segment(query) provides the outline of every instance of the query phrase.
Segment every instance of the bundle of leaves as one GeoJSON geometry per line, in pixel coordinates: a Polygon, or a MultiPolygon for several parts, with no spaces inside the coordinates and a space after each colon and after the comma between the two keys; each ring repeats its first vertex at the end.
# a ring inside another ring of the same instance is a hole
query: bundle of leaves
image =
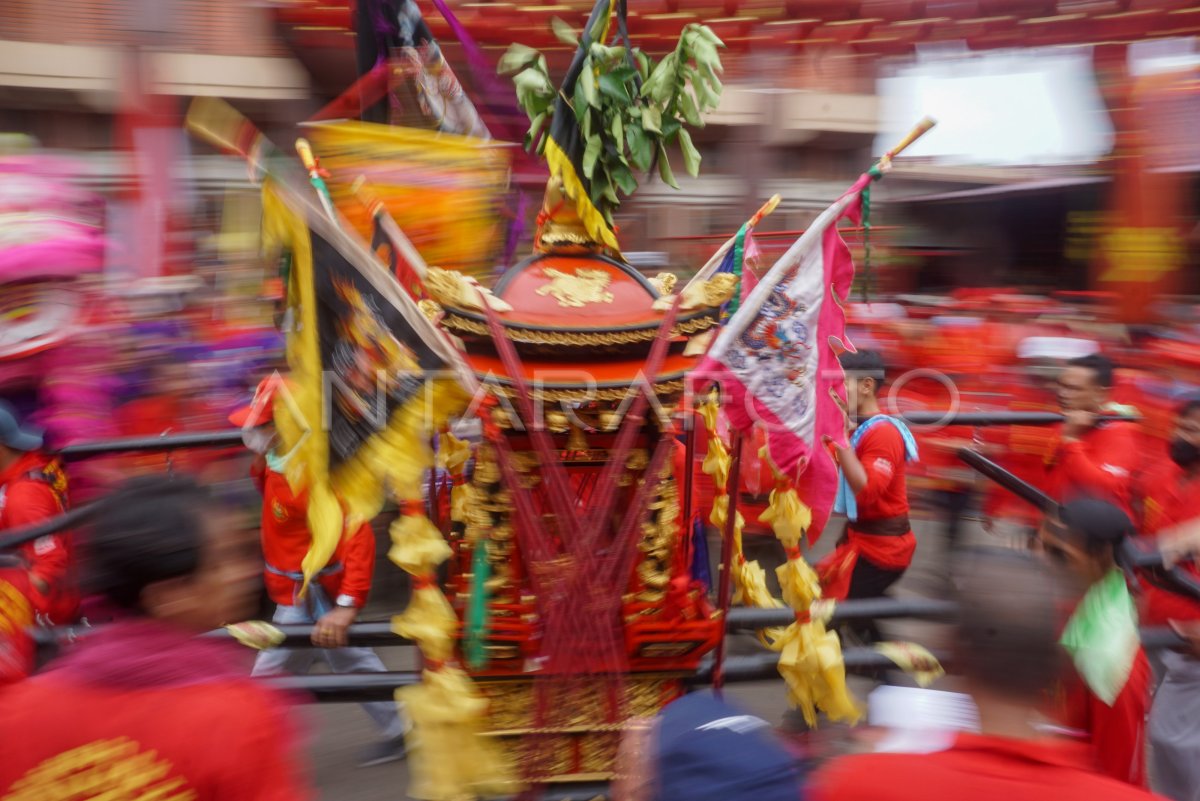
{"type": "MultiPolygon", "coordinates": [[[[685,27],[675,48],[656,63],[638,48],[592,43],[571,97],[563,97],[577,119],[585,145],[582,161],[583,174],[590,180],[591,199],[611,226],[622,195],[629,196],[639,187],[635,172],[648,173],[655,169],[666,184],[679,189],[668,160],[668,148],[678,146],[688,175],[698,176],[701,159],[686,126],[703,127],[702,113],[718,106],[722,87],[718,74],[724,72],[718,51],[724,44],[707,25],[690,24],[685,27]]],[[[543,153],[558,94],[548,73],[546,58],[536,49],[513,43],[499,62],[498,72],[512,76],[519,102],[532,123],[525,138],[525,148],[543,153]]],[[[551,23],[559,41],[579,47],[579,35],[566,23],[556,17],[551,23]]]]}

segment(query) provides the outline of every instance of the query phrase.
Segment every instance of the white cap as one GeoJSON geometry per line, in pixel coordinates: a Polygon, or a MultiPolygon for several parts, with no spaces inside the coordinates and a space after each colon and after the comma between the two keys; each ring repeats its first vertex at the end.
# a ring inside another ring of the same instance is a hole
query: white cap
{"type": "Polygon", "coordinates": [[[880,302],[878,303],[855,303],[849,304],[849,311],[856,319],[867,320],[888,320],[903,319],[908,316],[904,306],[898,303],[880,302]]]}
{"type": "Polygon", "coordinates": [[[949,748],[959,732],[979,732],[978,711],[972,699],[964,694],[916,688],[884,685],[878,688],[870,694],[868,701],[868,720],[870,725],[891,730],[875,747],[879,752],[929,753],[949,748]]]}
{"type": "Polygon", "coordinates": [[[1100,345],[1093,340],[1065,337],[1029,337],[1020,342],[1017,349],[1017,356],[1022,359],[1039,359],[1068,360],[1100,353],[1100,345]]]}

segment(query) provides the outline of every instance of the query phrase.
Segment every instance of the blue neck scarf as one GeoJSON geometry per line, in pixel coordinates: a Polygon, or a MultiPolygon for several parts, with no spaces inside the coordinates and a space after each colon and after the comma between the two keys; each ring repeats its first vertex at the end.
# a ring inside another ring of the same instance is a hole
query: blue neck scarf
{"type": "MultiPolygon", "coordinates": [[[[866,433],[872,428],[885,421],[892,424],[900,433],[905,442],[906,461],[917,461],[919,457],[916,441],[904,422],[888,415],[878,414],[865,421],[857,427],[850,439],[850,446],[856,450],[866,433]]],[[[838,486],[834,507],[835,512],[845,514],[850,521],[856,521],[858,513],[856,499],[843,472],[839,467],[838,486]]]]}

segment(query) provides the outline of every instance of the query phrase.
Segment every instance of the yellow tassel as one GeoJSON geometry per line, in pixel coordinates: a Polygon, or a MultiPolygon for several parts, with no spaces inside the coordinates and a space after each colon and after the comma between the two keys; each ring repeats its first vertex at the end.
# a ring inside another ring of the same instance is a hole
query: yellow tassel
{"type": "Polygon", "coordinates": [[[911,642],[883,642],[876,644],[875,649],[893,662],[916,681],[921,688],[927,687],[944,675],[944,671],[938,660],[926,648],[911,642]]]}
{"type": "Polygon", "coordinates": [[[777,488],[771,491],[768,508],[759,516],[759,521],[770,524],[777,538],[787,548],[798,547],[807,529],[811,524],[812,516],[810,508],[802,503],[794,487],[789,486],[785,489],[777,488]]]}
{"type": "Polygon", "coordinates": [[[454,646],[454,637],[458,628],[458,620],[452,608],[439,588],[435,586],[418,588],[414,591],[409,604],[404,611],[392,617],[392,632],[417,644],[423,656],[428,659],[443,662],[452,657],[454,646]]]}
{"type": "Polygon", "coordinates": [[[422,575],[432,572],[452,555],[452,550],[442,537],[441,533],[425,515],[404,514],[394,521],[389,530],[393,544],[389,552],[389,559],[408,573],[414,575],[422,575]]]}
{"type": "Polygon", "coordinates": [[[244,646],[259,650],[264,650],[277,647],[283,643],[285,639],[284,633],[273,625],[263,621],[246,621],[241,623],[229,625],[225,627],[234,639],[244,646]]]}
{"type": "Polygon", "coordinates": [[[421,685],[397,690],[396,699],[403,704],[413,726],[408,735],[410,783],[407,796],[422,801],[470,801],[482,797],[509,797],[520,791],[513,768],[495,741],[481,734],[489,703],[479,693],[465,673],[456,668],[445,666],[437,670],[428,670],[423,673],[421,685]]]}
{"type": "MultiPolygon", "coordinates": [[[[794,623],[786,627],[760,630],[757,635],[762,645],[781,654],[778,669],[787,684],[789,703],[801,712],[809,726],[816,726],[819,711],[834,721],[857,722],[863,713],[846,687],[844,662],[837,634],[826,630],[824,620],[818,616],[804,623],[794,623]]],[[[761,608],[782,608],[785,604],[772,596],[767,588],[765,570],[756,562],[744,561],[742,543],[743,516],[737,512],[734,523],[733,563],[731,573],[735,591],[734,602],[761,608]]],[[[797,548],[811,522],[811,510],[801,502],[795,488],[789,487],[772,491],[768,509],[759,517],[760,521],[771,524],[777,538],[789,549],[797,548]]],[[[801,558],[790,558],[777,572],[786,605],[800,613],[819,603],[821,588],[816,572],[801,558]]],[[[716,433],[719,407],[710,400],[699,407],[709,434],[709,447],[702,468],[713,480],[717,490],[726,489],[730,462],[728,451],[716,433]]],[[[709,521],[723,533],[729,510],[729,494],[717,494],[709,521]]],[[[777,481],[782,477],[775,471],[777,481]]]]}
{"type": "Polygon", "coordinates": [[[301,564],[305,579],[301,592],[306,591],[310,579],[328,564],[336,550],[343,533],[344,517],[341,505],[328,485],[319,483],[309,486],[308,491],[307,522],[311,536],[311,545],[301,564]]]}
{"type": "Polygon", "coordinates": [[[699,410],[704,421],[706,430],[711,435],[716,434],[720,406],[715,400],[708,400],[699,405],[699,410]]]}
{"type": "MultiPolygon", "coordinates": [[[[712,511],[710,515],[710,523],[724,536],[726,523],[728,516],[729,500],[727,495],[719,495],[714,498],[712,511]]],[[[733,529],[734,535],[733,553],[735,557],[742,555],[742,532],[744,528],[744,518],[740,512],[736,512],[733,529]]]]}
{"type": "Polygon", "coordinates": [[[471,446],[469,442],[458,438],[448,431],[444,431],[440,436],[438,454],[438,466],[456,475],[461,474],[463,469],[471,454],[471,446]]]}
{"type": "Polygon", "coordinates": [[[716,489],[727,489],[731,458],[723,441],[719,437],[712,436],[709,440],[707,451],[702,464],[702,472],[711,477],[716,489]]]}
{"type": "Polygon", "coordinates": [[[818,576],[803,558],[789,559],[775,571],[782,590],[784,602],[790,607],[796,610],[808,610],[814,602],[821,597],[821,589],[818,576]]]}
{"type": "Polygon", "coordinates": [[[780,653],[779,671],[788,686],[790,702],[801,711],[808,725],[813,728],[817,722],[817,710],[822,711],[832,721],[857,722],[863,713],[846,688],[844,665],[837,637],[834,633],[826,631],[822,623],[792,623],[775,644],[780,653]]]}
{"type": "Polygon", "coordinates": [[[453,522],[460,523],[468,523],[469,508],[477,502],[478,494],[474,486],[470,484],[452,486],[450,500],[450,517],[453,522]]]}

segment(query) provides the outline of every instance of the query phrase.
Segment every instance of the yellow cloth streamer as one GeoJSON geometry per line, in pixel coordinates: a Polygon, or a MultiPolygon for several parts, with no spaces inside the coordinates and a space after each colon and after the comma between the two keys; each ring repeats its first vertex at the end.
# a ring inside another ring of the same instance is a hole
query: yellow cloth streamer
{"type": "Polygon", "coordinates": [[[391,628],[394,633],[416,643],[425,659],[443,662],[452,657],[454,646],[454,637],[458,628],[458,619],[449,603],[439,588],[435,586],[415,589],[408,607],[400,614],[393,616],[391,628]]]}
{"type": "Polygon", "coordinates": [[[424,671],[421,685],[397,690],[396,699],[403,704],[413,725],[408,735],[410,785],[407,796],[422,801],[470,801],[482,797],[508,797],[520,791],[513,768],[495,742],[482,735],[482,724],[489,703],[477,690],[467,675],[458,668],[443,666],[438,669],[424,671]]]}
{"type": "Polygon", "coordinates": [[[772,596],[766,584],[766,570],[756,561],[746,561],[736,558],[732,575],[735,588],[733,603],[760,608],[783,608],[784,604],[772,596]]]}
{"type": "Polygon", "coordinates": [[[944,670],[937,659],[926,648],[911,642],[883,642],[875,644],[875,650],[884,655],[914,679],[920,687],[925,688],[944,675],[944,670]]]}
{"type": "Polygon", "coordinates": [[[450,520],[457,523],[468,523],[469,509],[478,502],[478,493],[473,485],[467,483],[458,485],[452,487],[450,499],[450,520]]]}
{"type": "Polygon", "coordinates": [[[862,711],[849,693],[845,682],[845,670],[837,634],[825,630],[824,625],[818,622],[791,623],[775,643],[775,647],[780,653],[779,671],[788,686],[790,703],[801,711],[809,727],[817,725],[817,710],[823,711],[830,720],[856,723],[861,717],[862,711]]]}
{"type": "Polygon", "coordinates": [[[285,641],[285,635],[281,630],[269,623],[262,621],[254,620],[229,625],[225,627],[238,643],[256,650],[264,650],[277,647],[285,641]]]}
{"type": "MultiPolygon", "coordinates": [[[[768,508],[758,520],[770,524],[777,538],[793,555],[776,571],[787,606],[800,613],[813,610],[807,621],[794,623],[784,628],[763,629],[756,633],[763,646],[780,654],[778,670],[788,686],[788,703],[800,710],[809,726],[816,726],[819,711],[833,721],[858,722],[863,711],[848,691],[844,663],[838,635],[825,629],[833,605],[821,601],[821,587],[816,573],[799,555],[798,548],[811,521],[811,511],[800,499],[794,487],[786,485],[772,491],[768,508]]],[[[727,449],[717,433],[718,405],[709,400],[699,407],[709,434],[709,446],[701,470],[712,477],[717,493],[709,521],[723,532],[729,513],[728,477],[731,459],[727,449]]],[[[734,602],[759,608],[783,608],[785,604],[771,595],[766,583],[766,573],[757,562],[744,560],[742,539],[743,519],[737,512],[734,523],[733,561],[731,572],[734,588],[734,602]]],[[[776,481],[782,481],[782,475],[774,469],[776,481]]]]}
{"type": "Polygon", "coordinates": [[[438,466],[456,475],[460,475],[471,455],[471,446],[469,442],[458,438],[448,431],[444,431],[440,436],[438,454],[438,466]]]}
{"type": "Polygon", "coordinates": [[[450,520],[456,523],[467,523],[469,509],[474,502],[476,493],[474,487],[460,481],[466,465],[471,455],[470,443],[456,437],[448,431],[441,434],[438,453],[438,464],[449,472],[457,479],[450,492],[450,520]]]}
{"type": "Polygon", "coordinates": [[[705,401],[699,405],[698,409],[704,421],[706,430],[711,434],[716,434],[719,412],[719,404],[711,398],[705,401]]]}
{"type": "Polygon", "coordinates": [[[710,436],[708,448],[702,464],[702,471],[711,477],[716,488],[726,490],[731,463],[731,458],[723,441],[718,436],[710,436]]]}
{"type": "Polygon", "coordinates": [[[440,532],[425,515],[404,514],[391,524],[389,531],[393,544],[389,552],[389,559],[409,574],[422,575],[432,571],[451,556],[452,550],[445,541],[440,532]]]}
{"type": "MultiPolygon", "coordinates": [[[[728,515],[728,495],[719,495],[714,499],[712,511],[710,515],[710,523],[718,529],[723,536],[728,515]]],[[[734,526],[734,552],[736,556],[742,554],[742,531],[744,527],[744,518],[740,512],[736,512],[734,526]]]]}
{"type": "Polygon", "coordinates": [[[770,524],[777,538],[787,548],[794,548],[798,547],[807,529],[811,524],[812,518],[811,510],[801,501],[795,488],[789,486],[783,489],[777,488],[771,491],[768,508],[759,516],[759,521],[770,524]]]}
{"type": "Polygon", "coordinates": [[[790,558],[775,570],[779,581],[785,604],[798,611],[808,611],[814,602],[821,598],[821,588],[817,574],[803,558],[790,558]]]}

